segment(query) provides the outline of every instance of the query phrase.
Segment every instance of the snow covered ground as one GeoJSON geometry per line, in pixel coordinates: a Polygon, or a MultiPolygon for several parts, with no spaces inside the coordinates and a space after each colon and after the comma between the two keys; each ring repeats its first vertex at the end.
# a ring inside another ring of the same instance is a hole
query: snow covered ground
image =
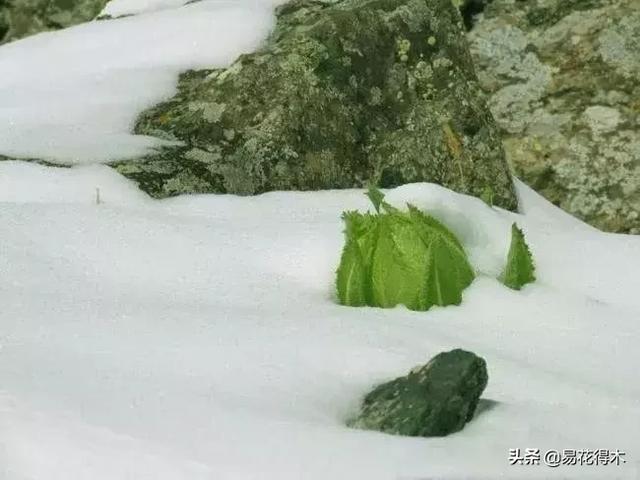
{"type": "MultiPolygon", "coordinates": [[[[465,293],[463,305],[424,312],[338,307],[333,294],[334,275],[343,241],[340,215],[343,210],[369,207],[363,192],[272,193],[253,198],[207,195],[152,201],[108,167],[93,165],[61,170],[21,162],[0,162],[0,480],[246,480],[576,478],[637,479],[640,474],[640,349],[640,237],[602,234],[565,215],[519,183],[524,215],[510,214],[433,185],[409,185],[390,192],[387,200],[399,206],[408,200],[436,215],[459,234],[481,274],[465,293]],[[438,352],[456,347],[473,350],[488,361],[490,380],[477,416],[461,433],[438,439],[404,438],[346,428],[343,423],[372,385],[404,374],[438,352]],[[509,448],[624,450],[627,463],[621,466],[583,467],[508,466],[509,448]],[[504,264],[512,221],[524,228],[538,264],[538,282],[517,293],[494,280],[504,264]]],[[[130,127],[139,111],[172,94],[179,70],[227,64],[239,53],[256,47],[272,26],[274,0],[204,1],[185,6],[179,0],[113,0],[105,13],[139,15],[106,22],[95,22],[19,41],[0,47],[0,154],[85,164],[136,155],[160,143],[155,139],[130,135],[130,127]]]]}
{"type": "Polygon", "coordinates": [[[205,0],[182,6],[182,2],[171,0],[139,0],[125,3],[117,0],[107,5],[105,12],[113,15],[138,14],[113,20],[90,22],[61,31],[44,33],[5,45],[0,50],[0,154],[16,158],[39,158],[65,164],[101,162],[144,155],[152,148],[164,144],[160,140],[144,136],[135,136],[130,133],[137,116],[141,111],[173,95],[179,73],[191,68],[222,67],[229,64],[242,53],[254,50],[268,34],[274,23],[273,6],[283,0],[205,0]]]}
{"type": "Polygon", "coordinates": [[[332,285],[342,243],[340,212],[369,206],[361,191],[272,193],[252,198],[209,195],[151,201],[106,166],[58,169],[17,162],[0,162],[0,474],[3,480],[359,479],[496,478],[638,478],[640,467],[640,384],[638,380],[640,316],[640,238],[599,233],[562,213],[520,184],[524,216],[489,208],[480,201],[431,185],[409,185],[389,192],[388,199],[398,206],[409,200],[439,217],[458,233],[482,274],[466,292],[461,307],[438,308],[425,313],[337,306],[332,285]],[[348,429],[342,425],[371,386],[404,373],[441,351],[458,346],[486,357],[491,377],[479,413],[463,431],[442,439],[405,438],[348,429]],[[625,450],[627,463],[621,466],[585,467],[508,466],[508,449],[520,447],[625,450]],[[538,263],[538,282],[517,293],[490,278],[504,265],[511,221],[523,226],[538,263]],[[100,187],[102,204],[95,205],[95,189],[100,187]]]}

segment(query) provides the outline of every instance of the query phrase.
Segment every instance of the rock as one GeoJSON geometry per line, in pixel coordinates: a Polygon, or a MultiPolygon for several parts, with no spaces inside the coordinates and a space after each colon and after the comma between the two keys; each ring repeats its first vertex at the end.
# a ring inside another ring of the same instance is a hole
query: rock
{"type": "Polygon", "coordinates": [[[640,2],[632,0],[530,0],[526,2],[511,0],[493,0],[485,8],[468,37],[481,85],[491,96],[489,105],[504,134],[504,143],[508,159],[518,176],[558,206],[597,227],[612,232],[640,233],[640,53],[640,2]]]}
{"type": "Polygon", "coordinates": [[[67,27],[94,19],[104,7],[108,0],[0,0],[0,44],[15,40],[44,31],[55,30],[67,27]]]}
{"type": "Polygon", "coordinates": [[[307,190],[361,187],[372,181],[385,188],[416,181],[434,182],[458,191],[478,196],[492,190],[495,204],[512,210],[518,206],[497,129],[476,79],[459,15],[450,0],[294,0],[278,8],[275,30],[260,51],[242,56],[227,69],[185,72],[180,79],[176,96],[142,114],[137,123],[135,132],[181,142],[181,146],[168,148],[146,158],[122,162],[113,165],[123,174],[139,182],[141,188],[156,198],[183,193],[206,192],[254,194],[272,190],[307,190]]]}
{"type": "Polygon", "coordinates": [[[8,5],[7,0],[0,0],[0,43],[2,42],[10,28],[10,20],[8,14],[8,5]]]}
{"type": "Polygon", "coordinates": [[[443,436],[461,430],[473,417],[480,397],[488,382],[486,363],[483,359],[470,352],[459,349],[438,354],[425,365],[412,370],[407,376],[401,377],[377,387],[365,397],[359,415],[348,424],[353,427],[409,436],[443,436]]]}
{"type": "Polygon", "coordinates": [[[474,23],[476,16],[481,13],[492,0],[452,0],[454,5],[460,10],[466,30],[470,30],[474,23]]]}

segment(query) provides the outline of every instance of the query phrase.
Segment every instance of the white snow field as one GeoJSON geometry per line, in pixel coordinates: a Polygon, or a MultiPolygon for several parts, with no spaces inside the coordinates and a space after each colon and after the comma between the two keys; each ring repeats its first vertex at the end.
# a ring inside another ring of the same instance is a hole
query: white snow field
{"type": "Polygon", "coordinates": [[[369,209],[367,198],[358,190],[305,193],[272,193],[251,198],[220,195],[187,196],[161,201],[148,200],[135,186],[103,165],[60,169],[19,162],[0,162],[0,479],[17,480],[433,479],[558,478],[637,479],[640,471],[640,385],[638,381],[640,316],[640,237],[600,233],[567,216],[519,183],[523,216],[487,207],[482,201],[429,184],[406,185],[389,192],[388,201],[400,207],[407,200],[439,217],[460,236],[480,274],[464,295],[463,305],[422,311],[343,307],[336,304],[332,284],[343,240],[340,216],[344,209],[369,209]],[[469,349],[487,359],[490,378],[479,412],[463,431],[444,438],[407,438],[346,428],[344,422],[371,386],[406,373],[439,352],[457,347],[469,349]],[[627,462],[619,466],[509,466],[509,448],[623,450],[627,462]],[[516,293],[492,278],[504,265],[512,221],[524,228],[537,262],[539,281],[516,293]],[[100,188],[102,204],[95,204],[95,188],[100,188]]]}
{"type": "Polygon", "coordinates": [[[189,0],[112,0],[107,3],[100,16],[105,15],[112,17],[118,17],[126,15],[134,15],[167,9],[177,8],[189,3],[189,0]]]}
{"type": "MultiPolygon", "coordinates": [[[[533,478],[640,479],[640,237],[600,233],[565,214],[519,183],[523,215],[508,213],[434,185],[408,185],[389,192],[388,201],[400,207],[408,200],[441,219],[460,236],[480,274],[465,294],[462,305],[421,312],[337,306],[332,285],[343,241],[340,215],[344,210],[370,207],[361,190],[271,194],[250,198],[218,195],[190,196],[154,202],[105,165],[84,165],[66,170],[9,160],[0,163],[0,480],[391,480],[533,478]],[[444,438],[406,438],[346,428],[344,423],[373,385],[402,375],[441,351],[459,347],[471,350],[487,359],[490,379],[477,415],[463,431],[444,438]],[[510,448],[621,450],[627,454],[621,466],[509,466],[510,448]],[[538,282],[516,293],[494,280],[504,265],[513,220],[523,227],[538,264],[538,282]]],[[[275,0],[203,1],[184,6],[180,0],[114,0],[104,13],[136,16],[85,24],[64,31],[39,35],[0,47],[0,155],[84,164],[138,155],[163,142],[129,134],[138,112],[173,94],[178,73],[188,68],[223,66],[260,43],[272,26],[275,0]]]]}
{"type": "Polygon", "coordinates": [[[2,46],[0,55],[0,154],[16,158],[38,158],[65,164],[101,162],[139,156],[166,142],[146,136],[135,136],[130,133],[137,115],[143,110],[169,97],[174,93],[179,73],[191,68],[222,67],[229,64],[242,53],[254,50],[267,35],[274,23],[273,6],[283,0],[208,0],[182,6],[175,0],[137,0],[126,7],[118,0],[104,12],[116,15],[136,13],[141,14],[107,21],[94,21],[60,31],[43,33],[2,46]]]}

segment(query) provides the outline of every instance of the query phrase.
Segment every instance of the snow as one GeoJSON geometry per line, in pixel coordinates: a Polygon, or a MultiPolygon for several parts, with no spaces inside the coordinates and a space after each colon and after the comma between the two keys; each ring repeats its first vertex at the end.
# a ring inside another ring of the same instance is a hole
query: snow
{"type": "Polygon", "coordinates": [[[457,232],[481,274],[465,293],[463,304],[424,312],[336,306],[332,283],[343,240],[340,215],[343,210],[369,208],[362,191],[276,192],[251,198],[208,194],[153,202],[107,167],[98,165],[64,169],[14,162],[0,162],[0,478],[8,480],[356,479],[637,478],[640,473],[640,384],[637,380],[639,321],[640,237],[603,234],[564,214],[518,182],[524,215],[509,213],[431,184],[407,185],[388,192],[388,200],[399,208],[408,200],[434,214],[457,232]],[[478,413],[462,432],[443,438],[406,438],[346,428],[344,422],[371,386],[403,374],[439,352],[457,347],[471,350],[487,359],[490,379],[478,413]],[[626,465],[587,467],[508,466],[508,449],[616,448],[626,452],[626,465]],[[539,281],[516,293],[492,278],[505,262],[510,224],[515,221],[524,229],[537,261],[539,281]],[[95,189],[100,188],[102,204],[95,204],[95,189]]]}
{"type": "Polygon", "coordinates": [[[522,214],[512,214],[431,184],[407,185],[388,192],[388,202],[401,207],[408,201],[442,219],[461,239],[480,275],[465,293],[462,305],[421,312],[341,307],[334,302],[333,281],[343,241],[340,214],[345,210],[370,208],[362,191],[276,192],[255,197],[199,195],[154,202],[112,169],[96,163],[142,155],[166,142],[129,133],[139,112],[174,94],[178,73],[189,68],[224,67],[241,53],[255,49],[273,27],[273,8],[280,0],[205,0],[189,4],[182,0],[112,0],[103,13],[126,18],[94,22],[17,41],[0,47],[0,155],[79,164],[70,170],[14,161],[0,163],[0,480],[124,480],[353,479],[640,478],[640,384],[637,379],[640,308],[640,237],[604,234],[565,214],[518,181],[522,214]],[[372,386],[403,374],[441,351],[460,346],[486,358],[491,379],[475,418],[459,433],[443,438],[405,438],[346,428],[343,424],[372,386]],[[625,450],[627,463],[617,467],[510,467],[509,448],[625,450]],[[538,282],[516,293],[495,280],[503,267],[514,220],[524,230],[538,263],[538,282]]]}
{"type": "MultiPolygon", "coordinates": [[[[108,15],[112,17],[117,17],[127,15],[135,15],[167,9],[174,9],[192,2],[189,0],[111,0],[105,7],[100,15],[108,15]]],[[[261,9],[266,5],[274,7],[279,4],[284,3],[285,0],[197,0],[200,1],[216,2],[220,4],[236,4],[241,3],[248,6],[254,5],[261,9]]]]}
{"type": "Polygon", "coordinates": [[[188,0],[111,0],[104,8],[100,15],[108,15],[112,17],[117,17],[127,15],[136,15],[142,13],[146,13],[166,9],[180,7],[188,3],[188,0]]]}
{"type": "Polygon", "coordinates": [[[111,13],[145,12],[139,15],[112,20],[91,22],[61,31],[44,33],[11,43],[0,48],[0,134],[0,155],[16,158],[38,158],[58,163],[73,164],[104,162],[141,156],[168,142],[146,136],[135,136],[130,133],[138,113],[172,96],[175,90],[179,73],[192,68],[226,67],[242,53],[254,50],[266,37],[273,26],[273,7],[277,0],[202,1],[182,6],[177,1],[148,1],[132,2],[131,10],[127,12],[115,2],[111,13]]]}

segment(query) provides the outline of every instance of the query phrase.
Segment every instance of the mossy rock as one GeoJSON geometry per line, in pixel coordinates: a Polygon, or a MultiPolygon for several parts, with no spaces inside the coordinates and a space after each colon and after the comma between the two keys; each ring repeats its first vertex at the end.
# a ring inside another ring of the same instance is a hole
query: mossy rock
{"type": "Polygon", "coordinates": [[[109,0],[0,0],[0,44],[19,39],[45,31],[56,30],[92,20],[99,14],[109,0]]]}
{"type": "Polygon", "coordinates": [[[479,88],[465,40],[460,14],[449,0],[355,0],[325,1],[295,0],[278,8],[276,28],[259,51],[239,57],[229,68],[183,73],[175,97],[143,113],[136,123],[135,132],[181,142],[181,146],[167,148],[145,158],[115,163],[115,167],[154,197],[197,192],[231,193],[248,195],[275,190],[310,190],[360,187],[373,182],[384,188],[417,181],[433,182],[463,193],[479,196],[490,187],[496,205],[514,210],[518,205],[497,128],[479,88]]]}
{"type": "Polygon", "coordinates": [[[494,0],[487,5],[468,37],[477,72],[482,86],[490,95],[489,106],[502,131],[507,158],[517,175],[553,203],[595,227],[612,232],[640,234],[640,53],[640,2],[636,0],[532,0],[521,2],[494,0]]]}
{"type": "Polygon", "coordinates": [[[406,436],[444,436],[461,430],[473,417],[481,395],[487,385],[488,377],[485,360],[470,352],[459,349],[438,354],[425,365],[411,371],[408,375],[378,386],[365,397],[358,415],[348,423],[353,427],[406,436]]]}

